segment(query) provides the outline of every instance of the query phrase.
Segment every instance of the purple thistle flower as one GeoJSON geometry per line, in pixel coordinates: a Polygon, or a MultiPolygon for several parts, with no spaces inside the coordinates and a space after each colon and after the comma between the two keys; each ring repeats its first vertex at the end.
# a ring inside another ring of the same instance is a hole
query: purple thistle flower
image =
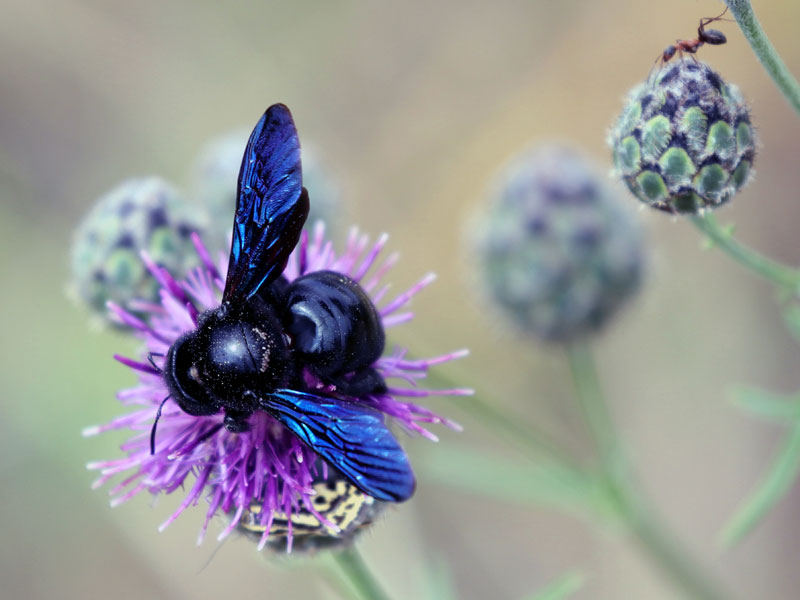
{"type": "MultiPolygon", "coordinates": [[[[192,236],[202,266],[192,270],[184,281],[178,281],[143,254],[141,258],[160,285],[161,304],[142,301],[131,302],[130,310],[109,302],[111,315],[145,342],[141,360],[118,356],[114,358],[137,372],[139,384],[116,395],[123,405],[136,407],[135,411],[84,431],[87,436],[110,430],[130,429],[136,434],[121,447],[128,456],[114,460],[93,462],[87,467],[102,472],[93,487],[102,486],[117,475],[128,475],[109,491],[116,506],[146,490],[155,495],[186,487],[189,491],[177,510],[159,527],[162,531],[185,510],[205,497],[208,506],[198,542],[202,541],[211,518],[219,512],[232,515],[229,523],[219,536],[221,540],[244,522],[256,519],[263,530],[258,549],[266,545],[274,516],[290,522],[285,537],[288,552],[292,546],[291,516],[299,511],[314,515],[333,538],[338,535],[338,527],[313,507],[314,483],[340,480],[340,476],[278,421],[263,411],[256,411],[249,419],[250,431],[234,434],[222,427],[223,412],[208,416],[192,416],[183,412],[173,400],[162,403],[169,394],[159,363],[177,337],[196,328],[198,315],[219,305],[227,268],[224,255],[215,263],[197,235],[192,236]],[[150,431],[160,410],[160,418],[152,455],[150,445],[150,431]]],[[[324,238],[324,226],[319,222],[311,236],[304,232],[283,273],[289,282],[309,272],[328,270],[339,272],[360,283],[377,307],[385,329],[404,323],[415,316],[406,307],[412,298],[436,278],[430,273],[407,291],[387,301],[389,287],[382,280],[397,260],[395,253],[378,261],[389,236],[383,235],[370,247],[368,237],[352,230],[342,255],[335,254],[332,243],[324,238]]],[[[399,380],[401,385],[388,385],[387,391],[358,398],[359,403],[379,411],[410,434],[418,434],[436,442],[437,437],[425,428],[429,424],[442,424],[458,431],[459,426],[414,403],[413,399],[435,395],[469,395],[472,390],[462,389],[429,390],[418,386],[431,366],[466,356],[465,349],[429,359],[409,360],[404,349],[398,349],[373,364],[385,380],[399,380]]],[[[306,384],[320,394],[333,391],[308,374],[306,384]]],[[[342,531],[342,537],[354,532],[342,531]]]]}

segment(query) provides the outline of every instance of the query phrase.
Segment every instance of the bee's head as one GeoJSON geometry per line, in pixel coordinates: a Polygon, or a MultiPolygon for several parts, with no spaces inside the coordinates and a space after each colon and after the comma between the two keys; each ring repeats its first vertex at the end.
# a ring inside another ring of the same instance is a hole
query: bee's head
{"type": "Polygon", "coordinates": [[[175,341],[167,353],[164,370],[165,382],[170,392],[170,396],[176,401],[181,409],[188,414],[196,416],[210,415],[218,412],[220,405],[211,393],[204,379],[202,362],[203,350],[203,329],[198,329],[182,336],[175,341]]]}

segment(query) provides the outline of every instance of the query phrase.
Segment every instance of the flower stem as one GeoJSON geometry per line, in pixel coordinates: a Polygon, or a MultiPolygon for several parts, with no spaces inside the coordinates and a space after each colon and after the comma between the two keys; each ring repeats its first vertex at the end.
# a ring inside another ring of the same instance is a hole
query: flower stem
{"type": "Polygon", "coordinates": [[[369,569],[355,546],[356,545],[352,545],[342,550],[335,553],[334,557],[339,567],[359,593],[363,600],[389,600],[390,597],[385,592],[377,579],[369,569]]]}
{"type": "Polygon", "coordinates": [[[598,377],[591,352],[585,344],[575,343],[567,347],[567,353],[580,407],[599,452],[601,464],[609,491],[614,501],[620,518],[632,534],[638,544],[654,564],[660,568],[687,597],[703,600],[721,600],[727,597],[702,571],[692,560],[684,549],[680,548],[667,529],[659,523],[659,518],[645,500],[634,479],[601,391],[598,377]]]}
{"type": "Polygon", "coordinates": [[[693,224],[707,236],[712,242],[736,261],[757,274],[781,286],[795,289],[800,287],[800,270],[793,268],[771,259],[751,249],[734,239],[731,232],[727,228],[723,228],[712,214],[708,213],[703,216],[688,216],[693,224]]]}
{"type": "Polygon", "coordinates": [[[570,369],[577,393],[577,398],[582,412],[600,453],[601,463],[606,470],[617,472],[624,457],[623,452],[614,429],[613,423],[602,395],[598,376],[590,350],[585,344],[575,343],[567,346],[567,351],[570,369]]]}
{"type": "Polygon", "coordinates": [[[800,112],[800,84],[791,74],[764,32],[754,14],[749,0],[726,0],[726,3],[756,55],[764,67],[786,99],[799,114],[800,112]]]}

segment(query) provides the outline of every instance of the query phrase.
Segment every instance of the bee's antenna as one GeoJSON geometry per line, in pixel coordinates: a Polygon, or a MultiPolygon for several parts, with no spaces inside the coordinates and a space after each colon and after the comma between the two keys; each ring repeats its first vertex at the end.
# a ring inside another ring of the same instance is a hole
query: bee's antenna
{"type": "Polygon", "coordinates": [[[159,367],[155,364],[154,357],[162,357],[165,355],[161,353],[149,352],[147,356],[148,361],[153,368],[157,370],[159,374],[163,372],[163,369],[159,367]]]}
{"type": "Polygon", "coordinates": [[[161,416],[163,407],[167,400],[169,400],[171,396],[169,395],[164,399],[159,406],[156,414],[154,423],[151,430],[150,441],[150,452],[151,456],[155,454],[155,439],[157,424],[161,416]]]}

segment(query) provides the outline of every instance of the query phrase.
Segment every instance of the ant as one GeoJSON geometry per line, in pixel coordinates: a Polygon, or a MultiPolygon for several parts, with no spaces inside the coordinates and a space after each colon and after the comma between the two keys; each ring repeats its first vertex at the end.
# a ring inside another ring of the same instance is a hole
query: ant
{"type": "Polygon", "coordinates": [[[705,44],[720,45],[727,43],[727,38],[721,31],[713,29],[706,30],[706,27],[713,22],[727,19],[723,19],[723,15],[728,11],[727,6],[724,11],[715,17],[701,19],[699,25],[697,38],[688,40],[676,40],[676,43],[667,47],[660,56],[656,59],[656,64],[660,61],[662,66],[675,56],[677,52],[682,56],[684,52],[693,55],[697,52],[699,48],[705,44]]]}

